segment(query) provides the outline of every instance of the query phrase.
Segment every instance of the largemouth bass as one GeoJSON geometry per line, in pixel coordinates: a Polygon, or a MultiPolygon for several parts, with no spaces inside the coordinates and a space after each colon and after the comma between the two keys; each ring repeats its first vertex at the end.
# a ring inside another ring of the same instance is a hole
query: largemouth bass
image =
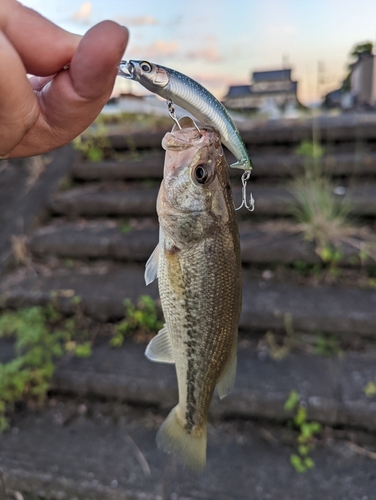
{"type": "Polygon", "coordinates": [[[166,323],[163,329],[151,341],[146,350],[146,357],[155,362],[175,363],[179,393],[179,404],[171,411],[157,434],[157,443],[161,449],[178,455],[189,469],[201,472],[206,464],[206,429],[208,409],[216,386],[221,399],[228,394],[233,386],[236,372],[238,322],[241,308],[241,264],[239,234],[229,179],[229,169],[222,149],[219,132],[209,127],[205,127],[198,131],[189,117],[180,120],[181,130],[174,127],[171,133],[165,134],[162,145],[166,152],[163,179],[158,196],[157,205],[160,227],[159,243],[146,265],[145,277],[147,285],[158,276],[161,302],[166,323]]]}
{"type": "Polygon", "coordinates": [[[214,126],[220,133],[222,142],[234,155],[237,161],[231,167],[247,170],[252,170],[252,164],[247,151],[236,126],[227,110],[211,93],[196,81],[181,73],[172,69],[145,61],[121,61],[119,68],[119,75],[138,82],[150,91],[165,99],[170,100],[189,112],[204,124],[214,126]]]}

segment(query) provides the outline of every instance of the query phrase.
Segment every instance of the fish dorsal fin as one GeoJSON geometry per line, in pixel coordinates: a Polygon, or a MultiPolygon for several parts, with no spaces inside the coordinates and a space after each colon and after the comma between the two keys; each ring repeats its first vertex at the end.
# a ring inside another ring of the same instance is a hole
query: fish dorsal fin
{"type": "Polygon", "coordinates": [[[146,349],[145,354],[148,359],[154,362],[166,363],[173,364],[175,363],[172,346],[169,334],[166,325],[164,326],[152,340],[151,340],[146,349]]]}
{"type": "Polygon", "coordinates": [[[157,245],[152,253],[149,258],[146,264],[144,276],[146,285],[148,285],[154,281],[158,276],[159,253],[159,249],[160,247],[158,243],[157,245]]]}
{"type": "Polygon", "coordinates": [[[237,359],[237,337],[235,337],[231,351],[229,357],[217,383],[217,388],[220,399],[222,399],[230,393],[233,387],[235,380],[236,375],[237,359]]]}

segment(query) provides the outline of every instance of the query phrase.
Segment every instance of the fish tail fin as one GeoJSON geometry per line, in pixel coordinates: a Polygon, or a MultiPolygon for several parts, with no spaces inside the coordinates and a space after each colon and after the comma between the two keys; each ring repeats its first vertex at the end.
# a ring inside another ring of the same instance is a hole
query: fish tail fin
{"type": "Polygon", "coordinates": [[[171,410],[171,411],[157,433],[156,440],[159,448],[164,451],[174,454],[180,457],[184,465],[193,472],[198,474],[202,473],[206,463],[206,453],[207,433],[206,424],[202,427],[194,429],[190,432],[185,429],[183,423],[179,417],[177,406],[171,410]]]}

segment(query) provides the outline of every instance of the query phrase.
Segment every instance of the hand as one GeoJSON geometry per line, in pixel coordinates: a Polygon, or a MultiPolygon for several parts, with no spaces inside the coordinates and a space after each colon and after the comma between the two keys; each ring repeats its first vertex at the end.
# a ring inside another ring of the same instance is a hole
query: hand
{"type": "Polygon", "coordinates": [[[93,27],[82,37],[69,33],[58,27],[34,11],[23,6],[15,0],[0,0],[0,158],[18,158],[45,153],[68,143],[88,127],[100,112],[111,95],[117,71],[117,67],[124,53],[128,40],[128,31],[114,22],[104,21],[93,27]],[[37,75],[28,79],[26,73],[37,75]],[[63,69],[69,63],[69,69],[63,69]]]}

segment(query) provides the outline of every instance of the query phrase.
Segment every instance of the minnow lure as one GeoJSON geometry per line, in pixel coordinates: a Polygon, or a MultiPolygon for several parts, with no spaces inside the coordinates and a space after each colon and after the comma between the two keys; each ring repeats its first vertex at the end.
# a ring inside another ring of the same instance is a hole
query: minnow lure
{"type": "Polygon", "coordinates": [[[119,65],[119,76],[137,81],[147,89],[165,99],[171,104],[175,103],[187,111],[204,124],[213,126],[219,131],[222,143],[233,153],[237,161],[229,166],[242,169],[248,172],[248,177],[252,167],[252,163],[236,126],[227,110],[212,94],[196,81],[185,75],[172,69],[144,61],[123,61],[119,65]]]}

